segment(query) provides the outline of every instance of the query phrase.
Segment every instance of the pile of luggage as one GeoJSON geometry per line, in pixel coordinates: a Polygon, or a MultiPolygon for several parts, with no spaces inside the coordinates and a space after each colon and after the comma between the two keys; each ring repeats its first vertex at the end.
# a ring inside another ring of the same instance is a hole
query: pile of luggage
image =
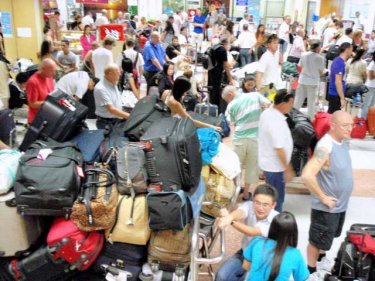
{"type": "Polygon", "coordinates": [[[105,276],[116,276],[122,280],[137,280],[142,277],[146,280],[185,280],[188,275],[191,256],[192,221],[198,217],[204,199],[216,202],[213,208],[204,207],[202,211],[213,217],[217,216],[220,207],[226,207],[235,192],[233,179],[239,172],[239,160],[235,172],[225,161],[226,157],[234,157],[225,146],[218,150],[210,166],[202,166],[201,144],[195,127],[191,119],[171,117],[166,105],[155,96],[147,96],[139,101],[126,122],[119,122],[105,130],[86,130],[84,121],[87,113],[87,108],[60,91],[48,97],[30,127],[20,148],[24,153],[11,150],[0,150],[0,156],[6,164],[7,185],[0,188],[0,207],[4,225],[10,226],[2,229],[0,239],[0,257],[11,257],[7,269],[9,280],[105,280],[105,276]]]}

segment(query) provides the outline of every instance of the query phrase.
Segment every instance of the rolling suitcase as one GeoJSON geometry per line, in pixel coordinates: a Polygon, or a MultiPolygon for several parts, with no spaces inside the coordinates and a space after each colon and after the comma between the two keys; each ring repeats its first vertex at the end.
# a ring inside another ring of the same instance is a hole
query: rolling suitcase
{"type": "Polygon", "coordinates": [[[194,111],[197,113],[206,115],[214,117],[217,117],[219,113],[219,110],[217,105],[209,103],[210,102],[202,102],[204,103],[199,103],[195,105],[194,111]]]}
{"type": "Polygon", "coordinates": [[[17,213],[17,209],[15,203],[15,196],[14,192],[11,192],[0,196],[0,214],[2,227],[0,233],[0,257],[14,256],[19,257],[28,254],[28,249],[36,243],[43,231],[43,222],[39,217],[31,216],[22,216],[17,213]]]}
{"type": "Polygon", "coordinates": [[[1,110],[0,111],[0,129],[1,127],[0,134],[0,140],[6,144],[12,147],[16,142],[16,127],[13,116],[13,112],[9,109],[3,109],[1,110]]]}
{"type": "Polygon", "coordinates": [[[146,156],[147,166],[150,182],[160,190],[180,189],[181,188],[185,191],[189,191],[197,186],[199,182],[202,163],[200,152],[200,145],[195,126],[192,120],[188,118],[163,118],[153,124],[140,139],[146,143],[146,156]]]}
{"type": "Polygon", "coordinates": [[[355,117],[354,120],[354,125],[351,133],[351,137],[354,138],[359,139],[363,139],[366,137],[367,129],[367,123],[365,119],[361,117],[355,117]]]}
{"type": "Polygon", "coordinates": [[[84,121],[88,112],[88,108],[79,102],[78,102],[71,97],[59,90],[46,97],[47,98],[37,113],[33,122],[28,130],[22,143],[19,148],[21,151],[25,151],[31,144],[39,138],[51,138],[56,141],[61,142],[67,141],[79,133],[79,132],[84,125],[84,121]]]}
{"type": "Polygon", "coordinates": [[[43,246],[37,250],[27,257],[21,260],[12,260],[9,267],[10,272],[16,280],[29,281],[64,281],[68,280],[78,272],[78,271],[70,269],[70,264],[62,260],[55,260],[53,256],[52,250],[47,246],[43,246]]]}
{"type": "Polygon", "coordinates": [[[93,265],[91,269],[95,272],[105,274],[108,270],[108,266],[118,270],[130,272],[132,277],[128,277],[128,281],[134,281],[138,280],[138,277],[142,270],[142,264],[146,261],[147,255],[147,247],[143,245],[135,245],[124,243],[112,243],[106,242],[101,253],[93,265]]]}

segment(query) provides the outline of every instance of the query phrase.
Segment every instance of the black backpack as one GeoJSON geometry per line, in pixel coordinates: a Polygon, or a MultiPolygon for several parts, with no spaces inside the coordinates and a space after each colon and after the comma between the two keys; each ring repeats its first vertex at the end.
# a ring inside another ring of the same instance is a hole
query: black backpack
{"type": "Polygon", "coordinates": [[[287,114],[287,122],[290,129],[295,147],[300,148],[306,148],[310,147],[311,142],[315,136],[315,131],[310,120],[302,113],[294,108],[287,114]]]}
{"type": "Polygon", "coordinates": [[[327,60],[333,60],[340,55],[340,49],[339,51],[340,46],[336,45],[334,45],[330,47],[327,52],[326,57],[327,60]]]}
{"type": "Polygon", "coordinates": [[[216,67],[217,66],[217,62],[215,56],[215,51],[221,47],[223,46],[220,44],[216,44],[216,45],[209,47],[204,54],[201,59],[203,67],[209,71],[216,67]]]}

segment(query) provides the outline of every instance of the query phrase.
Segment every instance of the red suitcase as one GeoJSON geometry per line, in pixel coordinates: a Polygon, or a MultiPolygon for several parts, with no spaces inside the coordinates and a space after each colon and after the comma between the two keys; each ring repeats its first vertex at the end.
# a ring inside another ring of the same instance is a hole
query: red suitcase
{"type": "Polygon", "coordinates": [[[354,138],[359,139],[363,139],[366,137],[367,129],[367,124],[365,119],[361,117],[357,117],[355,118],[354,119],[354,125],[351,133],[351,137],[354,138]]]}
{"type": "Polygon", "coordinates": [[[318,140],[322,138],[329,130],[330,129],[331,117],[332,117],[331,114],[324,112],[316,112],[315,117],[312,123],[318,140]]]}
{"type": "Polygon", "coordinates": [[[103,246],[104,240],[103,234],[95,231],[91,232],[86,232],[79,230],[75,224],[70,220],[66,220],[63,218],[57,218],[52,225],[47,237],[47,245],[51,248],[55,260],[62,259],[68,262],[73,269],[77,269],[82,271],[88,269],[98,256],[103,246]]]}
{"type": "Polygon", "coordinates": [[[375,106],[372,106],[368,112],[368,117],[367,115],[368,121],[367,119],[368,125],[368,130],[370,135],[375,136],[375,106]]]}

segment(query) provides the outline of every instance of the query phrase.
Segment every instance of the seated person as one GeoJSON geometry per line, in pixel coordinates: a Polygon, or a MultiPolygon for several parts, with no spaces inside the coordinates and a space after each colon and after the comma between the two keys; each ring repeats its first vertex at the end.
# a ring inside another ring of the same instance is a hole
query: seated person
{"type": "Polygon", "coordinates": [[[10,94],[9,103],[9,109],[15,110],[14,113],[17,117],[18,116],[26,118],[28,108],[26,95],[25,91],[28,78],[29,78],[28,74],[24,73],[25,72],[22,72],[18,73],[15,80],[11,80],[9,84],[9,90],[10,94]]]}
{"type": "Polygon", "coordinates": [[[293,280],[298,281],[306,281],[309,277],[309,273],[307,266],[301,253],[297,248],[298,236],[298,230],[296,221],[294,215],[288,212],[282,212],[273,218],[269,230],[268,238],[262,237],[257,237],[253,239],[244,251],[243,269],[250,271],[248,276],[247,281],[286,280],[291,280],[290,277],[293,276],[293,280]]]}
{"type": "MultiPolygon", "coordinates": [[[[56,88],[59,89],[64,92],[70,96],[74,97],[78,102],[88,90],[92,90],[94,89],[95,83],[93,79],[89,77],[88,73],[84,71],[76,71],[67,74],[60,79],[57,83],[56,88]]],[[[98,81],[96,78],[95,79],[98,81]]]]}
{"type": "Polygon", "coordinates": [[[58,53],[56,58],[59,63],[63,66],[64,72],[64,73],[68,73],[77,70],[77,65],[78,65],[77,61],[77,57],[69,48],[70,42],[67,40],[62,40],[61,43],[61,49],[63,50],[58,53]]]}
{"type": "Polygon", "coordinates": [[[171,111],[171,115],[175,117],[186,118],[190,118],[194,123],[197,128],[212,128],[220,132],[221,128],[216,126],[199,121],[192,118],[185,109],[182,103],[184,96],[188,93],[191,88],[191,82],[186,78],[180,75],[176,80],[173,86],[172,90],[166,90],[163,94],[161,98],[169,108],[171,111]]]}
{"type": "Polygon", "coordinates": [[[128,119],[129,113],[122,111],[122,105],[121,94],[118,88],[117,84],[120,78],[121,73],[119,68],[115,63],[110,63],[105,67],[104,72],[104,78],[95,86],[94,91],[95,102],[97,119],[96,124],[98,129],[105,129],[107,125],[112,125],[116,123],[122,119],[128,119]]]}
{"type": "Polygon", "coordinates": [[[174,80],[173,82],[174,74],[174,63],[170,61],[169,61],[164,64],[163,69],[164,70],[160,71],[153,76],[151,80],[151,84],[150,87],[158,87],[159,95],[161,96],[164,92],[166,90],[171,90],[173,86],[174,80]]]}
{"type": "Polygon", "coordinates": [[[242,248],[237,253],[222,264],[217,273],[215,280],[218,281],[237,281],[244,280],[246,275],[246,271],[242,266],[244,260],[243,253],[253,237],[258,236],[268,237],[269,230],[272,220],[279,213],[274,210],[277,201],[277,192],[275,188],[267,184],[262,184],[257,186],[254,192],[253,201],[246,201],[239,205],[239,208],[230,213],[230,215],[226,209],[221,210],[221,216],[218,220],[217,225],[220,228],[225,228],[231,225],[236,230],[244,234],[242,242],[242,248]]]}
{"type": "Polygon", "coordinates": [[[171,60],[176,57],[181,55],[182,56],[186,56],[181,53],[181,47],[179,43],[179,40],[177,36],[173,36],[172,41],[172,43],[168,45],[166,49],[166,53],[171,60]]]}

